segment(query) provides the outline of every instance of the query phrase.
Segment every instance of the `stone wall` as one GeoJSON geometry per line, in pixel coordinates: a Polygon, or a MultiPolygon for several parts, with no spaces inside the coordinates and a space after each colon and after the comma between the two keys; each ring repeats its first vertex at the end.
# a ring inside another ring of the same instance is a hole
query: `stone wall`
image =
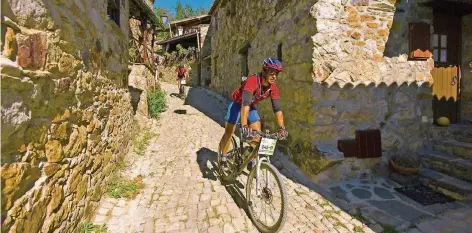
{"type": "Polygon", "coordinates": [[[201,62],[201,80],[199,85],[206,87],[207,87],[209,83],[211,80],[211,59],[203,59],[201,62]]]}
{"type": "Polygon", "coordinates": [[[127,87],[128,5],[128,1],[121,1],[120,28],[107,17],[107,0],[93,1],[8,0],[2,2],[1,68],[2,154],[1,194],[2,232],[77,232],[78,224],[91,213],[105,190],[108,177],[114,170],[127,149],[129,138],[133,129],[130,97],[127,87]]]}
{"type": "Polygon", "coordinates": [[[390,86],[393,82],[399,85],[404,83],[423,82],[433,83],[430,71],[434,67],[434,62],[431,58],[427,61],[408,61],[408,34],[409,23],[425,22],[432,25],[432,9],[427,7],[421,7],[417,4],[425,1],[400,1],[394,6],[395,0],[386,0],[370,1],[369,6],[361,6],[343,5],[341,1],[325,0],[320,0],[313,7],[311,13],[317,20],[318,33],[313,36],[314,47],[313,52],[313,70],[316,82],[332,84],[337,82],[341,86],[350,83],[376,84],[385,83],[390,86]]]}
{"type": "MultiPolygon", "coordinates": [[[[432,99],[429,83],[432,79],[430,71],[434,65],[432,59],[425,61],[408,61],[406,53],[408,52],[406,31],[408,27],[408,22],[415,22],[422,16],[422,21],[430,21],[430,11],[419,7],[410,1],[394,5],[394,1],[380,0],[371,2],[369,6],[352,6],[351,1],[333,0],[320,0],[315,3],[305,0],[296,1],[273,1],[266,3],[255,1],[223,1],[217,10],[219,30],[212,32],[212,55],[211,88],[224,95],[230,96],[231,92],[240,85],[241,70],[244,62],[243,55],[247,47],[249,73],[259,72],[263,58],[280,56],[285,70],[279,76],[277,82],[281,90],[281,100],[287,128],[292,132],[288,141],[280,142],[283,151],[305,171],[311,174],[316,174],[333,165],[337,161],[330,157],[338,139],[348,136],[353,137],[356,129],[381,128],[384,150],[396,151],[405,150],[415,150],[421,145],[427,125],[421,123],[422,115],[431,123],[432,113],[430,107],[432,99]],[[397,51],[396,55],[386,51],[397,51]],[[419,14],[415,19],[415,11],[419,14]]],[[[267,127],[274,128],[275,123],[269,100],[258,105],[263,124],[267,127]]]]}
{"type": "Polygon", "coordinates": [[[131,95],[132,105],[134,113],[134,117],[140,129],[142,129],[146,127],[148,117],[149,117],[148,105],[148,101],[147,99],[148,93],[152,92],[161,87],[160,86],[155,75],[155,72],[151,70],[148,66],[141,64],[134,64],[129,66],[130,71],[129,78],[129,85],[128,87],[131,95]]]}
{"type": "Polygon", "coordinates": [[[199,24],[200,36],[200,47],[202,50],[205,43],[205,40],[208,38],[207,35],[209,31],[209,25],[207,24],[201,24],[200,26],[199,24]]]}
{"type": "Polygon", "coordinates": [[[462,44],[463,42],[462,51],[462,64],[461,90],[461,121],[466,122],[472,123],[472,38],[472,14],[462,17],[462,44]]]}

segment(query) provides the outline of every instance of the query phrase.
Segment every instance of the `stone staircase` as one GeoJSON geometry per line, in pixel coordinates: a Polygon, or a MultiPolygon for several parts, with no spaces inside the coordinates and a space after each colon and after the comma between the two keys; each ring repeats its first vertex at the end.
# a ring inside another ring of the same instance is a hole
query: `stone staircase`
{"type": "Polygon", "coordinates": [[[462,200],[467,199],[472,200],[472,125],[455,125],[448,127],[433,127],[431,130],[430,139],[425,144],[425,148],[418,153],[421,159],[423,166],[419,173],[420,181],[424,184],[438,191],[455,199],[462,200]]]}

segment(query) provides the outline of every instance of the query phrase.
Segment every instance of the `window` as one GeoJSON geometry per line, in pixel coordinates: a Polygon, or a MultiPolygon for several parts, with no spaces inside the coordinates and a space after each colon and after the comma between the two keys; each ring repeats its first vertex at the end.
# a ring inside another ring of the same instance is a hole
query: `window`
{"type": "Polygon", "coordinates": [[[251,47],[249,43],[246,43],[240,51],[239,50],[241,65],[241,75],[245,77],[246,77],[249,75],[248,62],[248,55],[250,47],[251,47]]]}
{"type": "Polygon", "coordinates": [[[433,34],[433,58],[435,62],[447,62],[447,35],[439,34],[433,34]]]}
{"type": "Polygon", "coordinates": [[[425,23],[411,23],[409,26],[409,53],[410,51],[409,57],[412,59],[427,59],[431,56],[430,47],[430,25],[425,23]]]}
{"type": "Polygon", "coordinates": [[[114,21],[119,27],[120,25],[120,0],[108,0],[107,13],[110,19],[114,21]]]}
{"type": "Polygon", "coordinates": [[[280,43],[279,45],[278,43],[277,54],[277,58],[281,63],[282,61],[282,43],[280,43]]]}

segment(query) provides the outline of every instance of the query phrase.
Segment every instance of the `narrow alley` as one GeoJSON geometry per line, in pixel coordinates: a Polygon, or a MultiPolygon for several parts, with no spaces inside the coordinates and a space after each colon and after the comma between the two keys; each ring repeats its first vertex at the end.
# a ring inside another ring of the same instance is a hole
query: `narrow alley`
{"type": "MultiPolygon", "coordinates": [[[[214,113],[213,118],[223,120],[226,106],[224,100],[203,88],[192,88],[185,104],[179,98],[168,96],[169,108],[162,115],[158,122],[152,125],[152,131],[160,133],[151,142],[144,156],[131,155],[135,160],[125,173],[131,178],[141,174],[146,188],[133,200],[120,200],[103,197],[94,224],[106,224],[110,232],[130,233],[141,232],[147,233],[162,232],[258,232],[243,209],[245,194],[244,185],[224,187],[217,178],[214,165],[217,154],[217,146],[224,129],[216,122],[192,106],[210,108],[204,111],[214,113]]],[[[299,171],[285,159],[275,158],[272,163],[280,169],[281,167],[290,168],[290,173],[282,172],[289,196],[289,212],[287,221],[281,232],[374,232],[366,226],[325,199],[321,195],[302,184],[296,179],[289,179],[285,175],[296,177],[299,171]]],[[[163,83],[162,87],[169,94],[177,92],[177,86],[163,83]]],[[[239,178],[240,183],[246,185],[246,176],[239,178]]]]}

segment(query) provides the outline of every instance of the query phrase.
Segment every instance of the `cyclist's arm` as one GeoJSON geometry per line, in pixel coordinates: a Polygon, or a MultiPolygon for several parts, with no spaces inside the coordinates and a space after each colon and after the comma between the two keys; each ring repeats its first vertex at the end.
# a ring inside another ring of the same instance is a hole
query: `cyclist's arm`
{"type": "Polygon", "coordinates": [[[284,126],[284,122],[283,115],[282,111],[279,111],[275,113],[275,115],[276,121],[279,127],[283,127],[284,126]]]}
{"type": "Polygon", "coordinates": [[[241,114],[241,126],[248,125],[247,121],[250,108],[250,104],[252,100],[253,96],[250,91],[243,91],[242,99],[241,114]]]}
{"type": "Polygon", "coordinates": [[[280,99],[271,99],[272,105],[273,110],[275,115],[276,121],[279,127],[285,126],[284,125],[283,114],[281,108],[280,99]]]}

